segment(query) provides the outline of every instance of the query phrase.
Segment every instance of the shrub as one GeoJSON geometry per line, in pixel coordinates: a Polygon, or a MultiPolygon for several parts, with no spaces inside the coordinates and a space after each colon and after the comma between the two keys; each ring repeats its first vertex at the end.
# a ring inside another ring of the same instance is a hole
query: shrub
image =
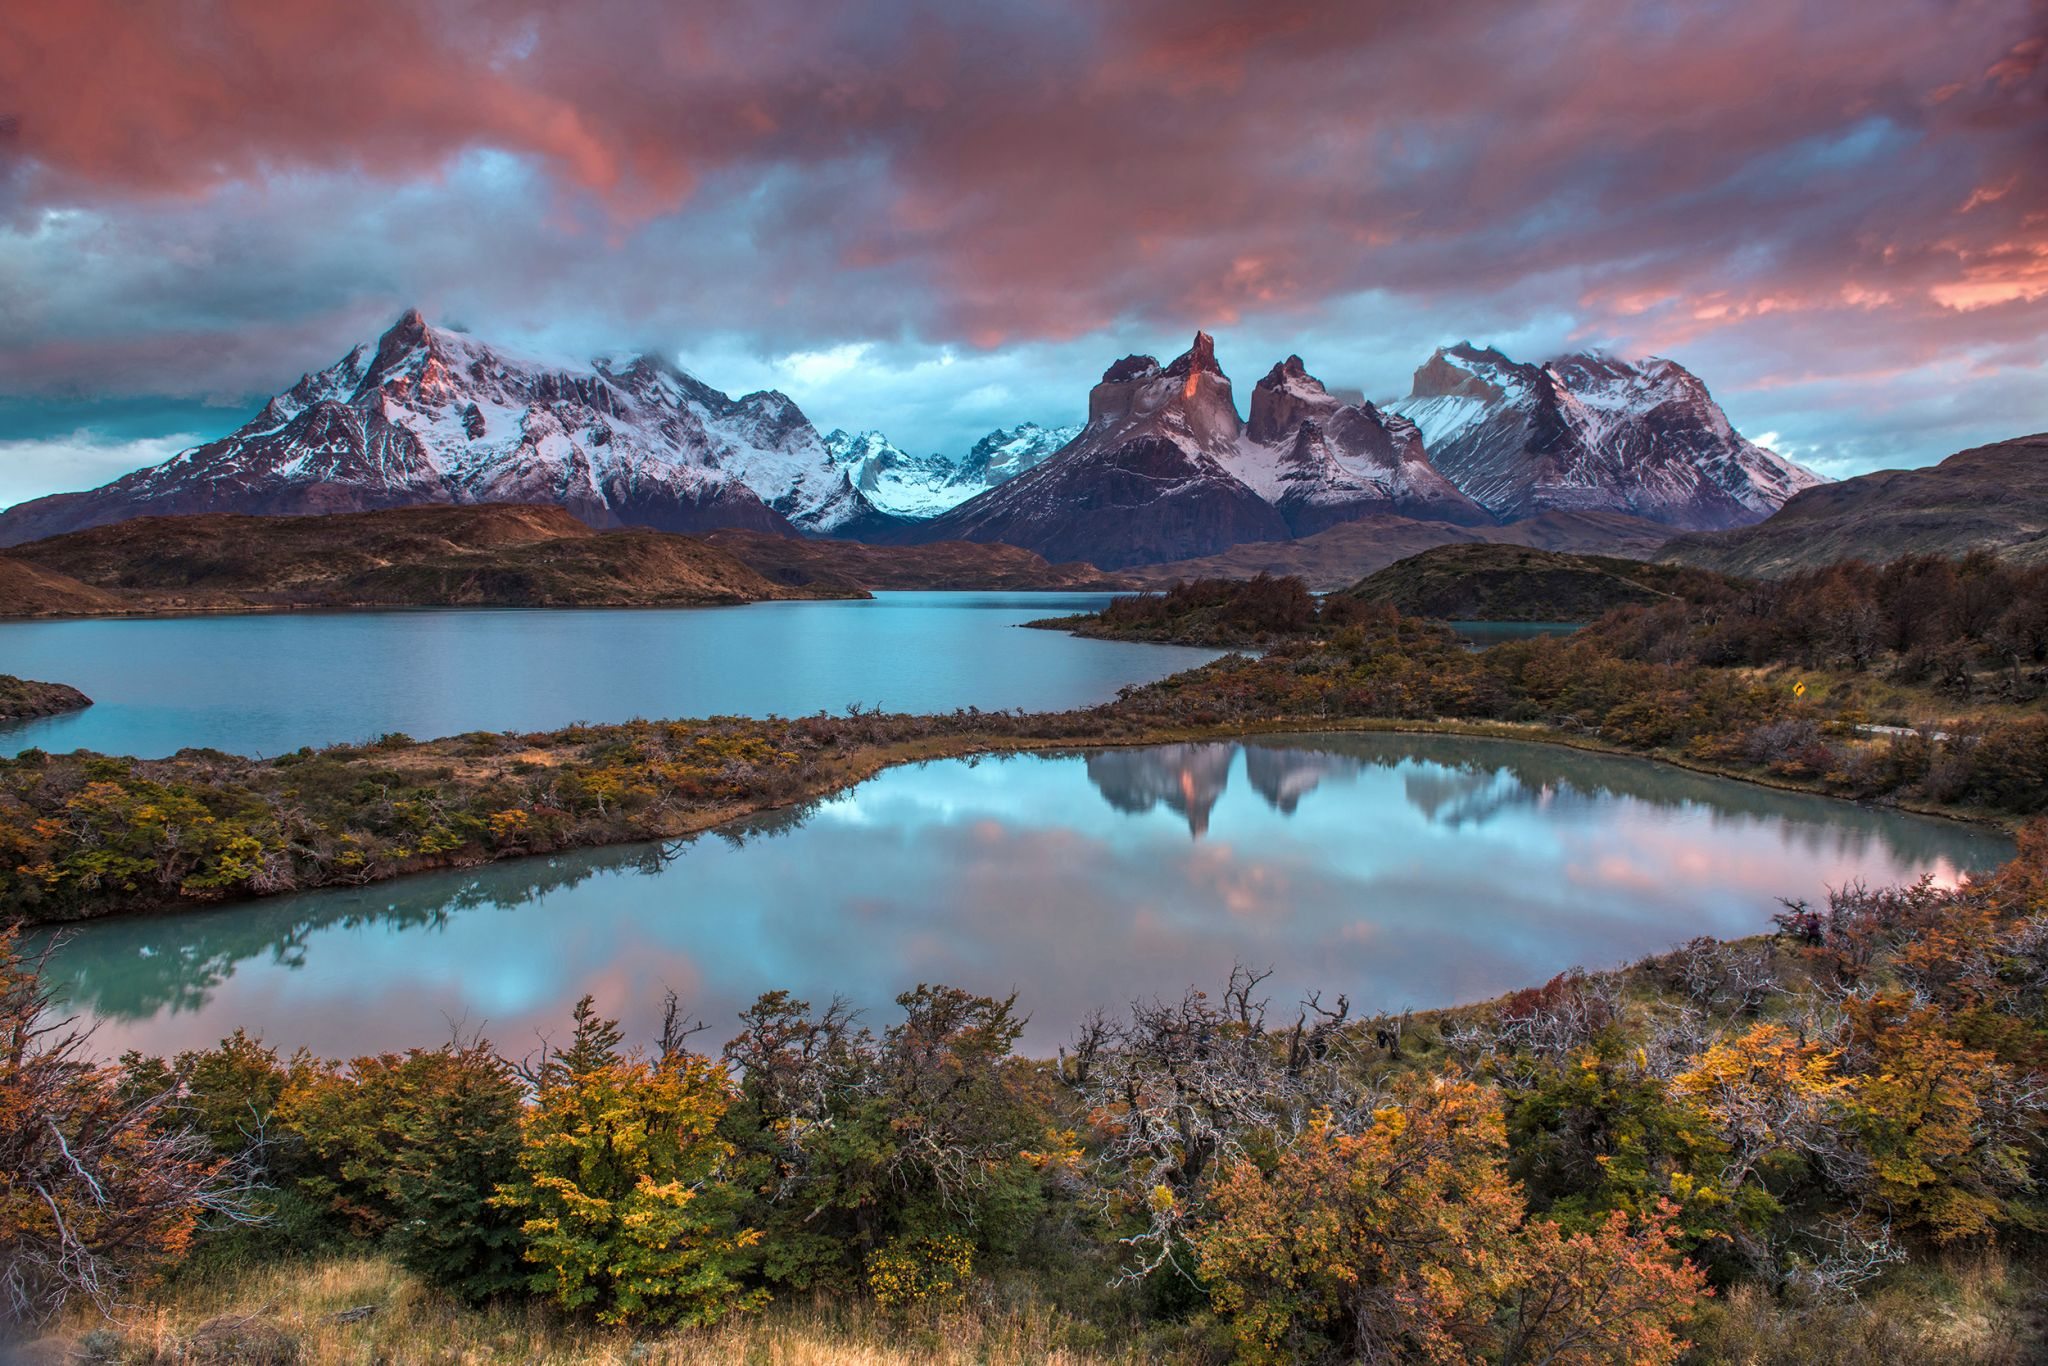
{"type": "Polygon", "coordinates": [[[303,1068],[280,1104],[280,1124],[302,1144],[310,1170],[298,1184],[362,1238],[382,1238],[408,1268],[473,1300],[514,1288],[525,1280],[516,1219],[489,1202],[493,1192],[516,1173],[523,1091],[508,1065],[480,1042],[357,1059],[345,1068],[303,1068]]]}
{"type": "MultiPolygon", "coordinates": [[[[734,1194],[724,1178],[734,1148],[717,1133],[731,1098],[725,1071],[703,1058],[677,1053],[655,1061],[617,1055],[595,1056],[594,1048],[571,1064],[557,1063],[524,1120],[516,1173],[492,1202],[520,1218],[531,1289],[568,1311],[590,1313],[607,1325],[641,1321],[705,1325],[763,1302],[766,1292],[744,1290],[740,1282],[758,1234],[737,1224],[734,1194]]],[[[579,1028],[579,1045],[593,1031],[579,1028]]]]}
{"type": "Polygon", "coordinates": [[[867,1262],[867,1283],[877,1302],[888,1309],[922,1308],[957,1300],[973,1272],[974,1248],[970,1240],[956,1234],[899,1237],[869,1255],[867,1262]]]}
{"type": "Polygon", "coordinates": [[[1685,1345],[1676,1333],[1701,1295],[1704,1278],[1672,1249],[1668,1209],[1661,1206],[1638,1224],[1619,1210],[1591,1228],[1567,1235],[1548,1220],[1524,1224],[1522,1192],[1503,1172],[1504,1138],[1497,1094],[1461,1078],[1410,1079],[1360,1134],[1341,1133],[1325,1117],[1281,1152],[1270,1173],[1249,1162],[1237,1164],[1216,1191],[1218,1218],[1196,1240],[1200,1268],[1218,1310],[1229,1316],[1244,1358],[1257,1362],[1297,1361],[1333,1355],[1368,1360],[1630,1362],[1673,1362],[1685,1345]]]}
{"type": "Polygon", "coordinates": [[[91,1062],[84,1035],[54,1020],[34,964],[21,957],[12,933],[0,934],[0,1338],[54,1317],[74,1295],[90,1298],[104,1312],[135,1279],[184,1254],[202,1213],[239,1211],[237,1167],[214,1153],[202,1136],[168,1122],[165,1093],[136,1100],[120,1072],[91,1062]]]}

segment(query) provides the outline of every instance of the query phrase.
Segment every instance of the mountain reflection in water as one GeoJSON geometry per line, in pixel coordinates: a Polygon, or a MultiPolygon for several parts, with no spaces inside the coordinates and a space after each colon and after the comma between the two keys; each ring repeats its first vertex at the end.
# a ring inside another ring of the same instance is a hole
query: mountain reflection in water
{"type": "Polygon", "coordinates": [[[281,1045],[339,1054],[437,1042],[456,1021],[515,1045],[558,1023],[570,1001],[590,990],[610,1013],[648,1027],[668,986],[717,1030],[759,991],[782,986],[817,1001],[842,992],[872,1010],[922,980],[1021,995],[1034,1020],[1025,1045],[1046,1053],[1086,1009],[1221,981],[1235,961],[1275,966],[1274,990],[1344,989],[1366,1009],[1420,1007],[1492,994],[1578,964],[1606,966],[1703,934],[1738,935],[1765,928],[1778,896],[1820,897],[1830,885],[1959,875],[2006,858],[2011,845],[1998,833],[1712,778],[1661,765],[1541,745],[1423,736],[1310,736],[927,763],[890,770],[848,792],[682,842],[587,851],[195,913],[79,926],[56,952],[51,972],[73,1003],[98,1017],[103,1051],[197,1047],[243,1025],[281,1045]]]}

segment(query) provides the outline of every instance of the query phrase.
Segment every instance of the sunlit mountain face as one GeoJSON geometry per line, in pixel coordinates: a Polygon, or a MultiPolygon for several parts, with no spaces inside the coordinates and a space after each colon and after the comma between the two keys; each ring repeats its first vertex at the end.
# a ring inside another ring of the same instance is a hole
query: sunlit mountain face
{"type": "MultiPolygon", "coordinates": [[[[0,27],[0,505],[93,486],[230,436],[275,397],[415,307],[447,333],[613,375],[639,354],[727,395],[783,394],[819,432],[877,435],[860,461],[836,453],[852,492],[838,500],[749,472],[763,503],[801,523],[940,507],[980,489],[973,456],[990,435],[1075,427],[1108,359],[1176,355],[1197,327],[1216,337],[1218,371],[1251,380],[1296,355],[1340,407],[1412,424],[1463,493],[1487,506],[1567,506],[1605,449],[1511,480],[1449,438],[1448,411],[1405,412],[1417,363],[1444,348],[1557,368],[1573,440],[1599,430],[1603,374],[1698,376],[1745,441],[1825,477],[1934,461],[1965,446],[2040,430],[2048,340],[2048,64],[2034,0],[1768,0],[1705,7],[1643,1],[1219,3],[921,5],[867,0],[830,8],[771,0],[715,15],[646,0],[470,5],[447,0],[18,1],[0,27]]],[[[1322,423],[1283,455],[1310,471],[1347,458],[1322,423]]],[[[600,487],[608,451],[584,447],[600,487]]],[[[1637,501],[1677,496],[1652,479],[1637,501]]]]}

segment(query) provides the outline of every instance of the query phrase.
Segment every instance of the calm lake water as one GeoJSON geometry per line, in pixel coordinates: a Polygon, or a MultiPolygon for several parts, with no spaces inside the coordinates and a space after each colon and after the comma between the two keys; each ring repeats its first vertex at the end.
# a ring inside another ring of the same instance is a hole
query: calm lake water
{"type": "Polygon", "coordinates": [[[425,739],[475,730],[547,730],[574,723],[716,715],[796,715],[857,704],[918,713],[959,708],[1054,710],[1105,702],[1124,684],[1150,681],[1212,659],[1217,651],[1078,639],[1061,633],[1014,629],[1019,622],[1099,608],[1110,594],[888,593],[864,602],[799,602],[668,610],[456,610],[0,623],[0,672],[76,686],[96,700],[86,711],[0,730],[0,755],[34,747],[159,757],[191,745],[259,755],[402,732],[425,739]]]}
{"type": "Polygon", "coordinates": [[[1347,992],[1359,1010],[1418,1008],[1489,996],[1577,965],[1608,967],[1704,934],[1733,937],[1766,929],[1779,896],[1820,898],[1831,885],[1889,883],[1929,872],[1946,881],[2009,857],[2011,844],[1995,832],[1704,777],[1661,765],[1535,745],[1438,737],[1304,737],[1246,745],[1222,743],[941,762],[894,769],[811,808],[661,848],[637,845],[176,916],[85,925],[55,955],[51,978],[99,1022],[98,1047],[163,1052],[208,1044],[240,1025],[281,1046],[343,1056],[445,1040],[452,1028],[479,1029],[514,1053],[565,1021],[570,1003],[587,991],[643,1041],[655,1031],[664,986],[713,1027],[699,1042],[722,1043],[739,1009],[762,990],[785,987],[818,1004],[842,993],[886,1023],[892,997],[924,980],[1021,997],[1032,1018],[1023,1046],[1050,1054],[1086,1010],[1223,982],[1234,961],[1277,969],[1268,987],[1277,1007],[1309,989],[1347,992]]]}

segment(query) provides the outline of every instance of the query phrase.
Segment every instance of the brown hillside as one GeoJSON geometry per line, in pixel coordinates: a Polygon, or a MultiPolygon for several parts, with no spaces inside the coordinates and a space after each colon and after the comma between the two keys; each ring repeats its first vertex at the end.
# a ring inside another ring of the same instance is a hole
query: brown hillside
{"type": "Polygon", "coordinates": [[[749,531],[721,530],[705,537],[775,582],[792,586],[856,584],[871,590],[1104,590],[1133,587],[1130,577],[1107,574],[1084,562],[1050,563],[1032,551],[1005,544],[952,541],[900,546],[881,546],[846,540],[802,540],[749,531]]]}
{"type": "Polygon", "coordinates": [[[0,557],[0,617],[21,617],[92,614],[120,610],[119,599],[105,591],[36,564],[0,557]]]}
{"type": "Polygon", "coordinates": [[[1850,559],[1881,563],[1909,555],[1959,556],[1980,549],[2020,564],[2048,564],[2048,432],[1961,451],[1928,468],[1877,472],[1802,491],[1766,521],[1740,530],[1689,535],[1672,540],[1658,558],[1751,576],[1774,577],[1850,559]]]}
{"type": "Polygon", "coordinates": [[[633,606],[735,603],[777,598],[861,596],[859,587],[843,584],[801,589],[770,581],[723,550],[693,538],[641,530],[596,532],[560,508],[509,505],[444,506],[305,517],[266,517],[222,514],[138,519],[11,548],[0,560],[66,576],[110,599],[77,608],[87,612],[137,612],[365,606],[633,606]]]}

